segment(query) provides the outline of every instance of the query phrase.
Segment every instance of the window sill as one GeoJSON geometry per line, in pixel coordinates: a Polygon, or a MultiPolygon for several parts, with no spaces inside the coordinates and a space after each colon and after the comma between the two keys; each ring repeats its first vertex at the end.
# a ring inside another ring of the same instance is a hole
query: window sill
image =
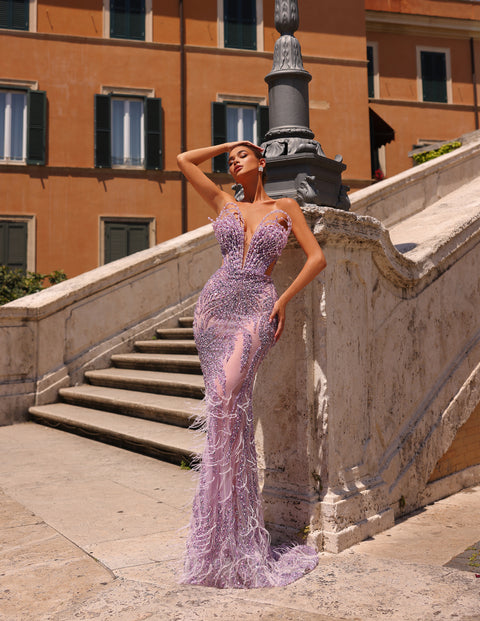
{"type": "Polygon", "coordinates": [[[27,164],[26,160],[19,161],[17,160],[4,159],[0,159],[0,165],[17,166],[26,166],[27,164]]]}
{"type": "Polygon", "coordinates": [[[110,37],[107,37],[113,40],[129,41],[138,42],[145,42],[145,38],[126,37],[122,36],[118,36],[110,35],[110,37]]]}
{"type": "Polygon", "coordinates": [[[474,108],[473,104],[461,104],[450,102],[446,103],[436,102],[427,102],[415,100],[397,99],[392,99],[375,97],[368,99],[369,104],[374,104],[394,106],[407,106],[423,108],[452,110],[463,111],[473,111],[474,108]]]}
{"type": "Polygon", "coordinates": [[[4,27],[0,26],[0,31],[2,32],[7,31],[16,32],[30,32],[30,29],[28,28],[20,28],[4,27]]]}
{"type": "Polygon", "coordinates": [[[124,165],[123,165],[116,164],[111,166],[112,169],[117,170],[129,170],[142,171],[146,170],[144,166],[124,165]]]}

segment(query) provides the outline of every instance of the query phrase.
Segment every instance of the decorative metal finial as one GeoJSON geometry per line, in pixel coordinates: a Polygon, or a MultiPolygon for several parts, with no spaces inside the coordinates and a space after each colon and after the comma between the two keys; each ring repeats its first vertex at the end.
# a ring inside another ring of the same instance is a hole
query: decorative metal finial
{"type": "Polygon", "coordinates": [[[275,25],[280,35],[275,43],[272,70],[265,78],[269,88],[269,122],[270,128],[265,137],[264,147],[268,166],[267,191],[274,198],[282,196],[295,196],[301,204],[315,203],[348,209],[349,204],[345,189],[341,184],[341,173],[345,168],[340,155],[333,160],[326,158],[319,142],[314,139],[314,134],[309,126],[309,98],[308,85],[312,76],[303,66],[300,43],[294,35],[299,26],[298,0],[275,0],[275,25]]]}
{"type": "Polygon", "coordinates": [[[289,35],[293,35],[296,30],[298,30],[299,25],[298,6],[296,1],[288,0],[275,1],[275,13],[274,17],[275,21],[275,26],[278,32],[282,35],[286,34],[289,35]]]}

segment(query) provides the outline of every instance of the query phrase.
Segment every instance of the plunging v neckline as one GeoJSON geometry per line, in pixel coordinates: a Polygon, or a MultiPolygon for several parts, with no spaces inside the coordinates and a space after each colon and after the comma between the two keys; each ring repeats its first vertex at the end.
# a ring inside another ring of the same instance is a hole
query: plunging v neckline
{"type": "MultiPolygon", "coordinates": [[[[278,207],[268,212],[263,216],[254,230],[247,245],[246,242],[246,220],[237,203],[233,201],[228,201],[219,212],[216,219],[218,219],[226,208],[230,205],[234,206],[239,217],[234,219],[241,225],[243,233],[243,251],[241,268],[244,269],[250,248],[253,240],[257,232],[265,221],[267,217],[275,213],[281,213],[286,217],[287,221],[291,223],[291,219],[288,213],[278,207]]],[[[285,229],[276,219],[272,222],[285,229]]]]}

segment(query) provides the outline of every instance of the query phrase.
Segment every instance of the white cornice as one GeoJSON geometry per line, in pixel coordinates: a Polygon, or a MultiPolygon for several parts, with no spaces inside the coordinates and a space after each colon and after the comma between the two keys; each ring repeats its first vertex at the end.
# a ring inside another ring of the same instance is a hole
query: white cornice
{"type": "Polygon", "coordinates": [[[432,16],[375,11],[366,11],[366,26],[368,32],[391,32],[409,34],[420,34],[430,36],[446,36],[456,38],[470,38],[468,37],[480,38],[480,21],[432,16]]]}

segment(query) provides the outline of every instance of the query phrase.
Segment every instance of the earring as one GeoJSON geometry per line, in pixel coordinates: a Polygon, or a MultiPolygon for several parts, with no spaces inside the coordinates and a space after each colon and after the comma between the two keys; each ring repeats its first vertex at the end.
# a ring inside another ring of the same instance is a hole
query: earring
{"type": "Polygon", "coordinates": [[[264,171],[264,167],[262,166],[258,166],[258,172],[262,172],[264,171]]]}

